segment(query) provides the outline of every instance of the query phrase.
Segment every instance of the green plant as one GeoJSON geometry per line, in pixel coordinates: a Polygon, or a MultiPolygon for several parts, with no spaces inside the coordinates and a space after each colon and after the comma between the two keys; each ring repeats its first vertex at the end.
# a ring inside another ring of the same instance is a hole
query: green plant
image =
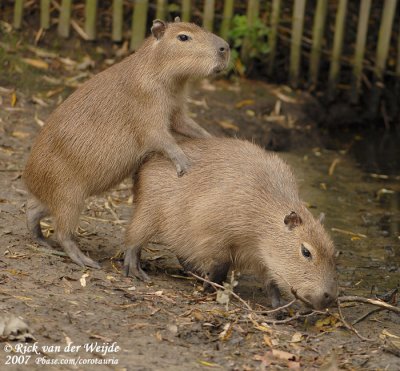
{"type": "Polygon", "coordinates": [[[262,61],[267,54],[269,53],[270,49],[268,40],[270,29],[258,18],[254,21],[253,25],[249,26],[247,18],[245,15],[235,15],[232,20],[232,26],[229,35],[231,42],[231,55],[233,66],[239,74],[243,75],[251,70],[256,61],[262,61]]]}

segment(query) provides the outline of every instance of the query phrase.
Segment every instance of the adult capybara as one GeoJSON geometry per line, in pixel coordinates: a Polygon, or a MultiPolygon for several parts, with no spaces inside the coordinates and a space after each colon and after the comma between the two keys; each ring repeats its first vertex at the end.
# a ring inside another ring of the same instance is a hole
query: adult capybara
{"type": "Polygon", "coordinates": [[[140,263],[141,248],[153,238],[171,248],[185,267],[207,275],[211,281],[220,282],[224,280],[230,267],[249,269],[258,275],[264,282],[274,307],[280,306],[280,294],[292,295],[292,288],[300,296],[309,301],[314,308],[325,308],[337,299],[337,282],[334,257],[335,251],[333,244],[319,220],[315,219],[300,199],[295,179],[289,166],[276,155],[246,141],[224,138],[209,138],[185,141],[181,147],[192,163],[191,173],[181,179],[177,179],[172,165],[160,155],[150,159],[139,168],[134,186],[134,214],[127,231],[127,250],[125,256],[125,274],[148,280],[147,274],[142,270],[140,263]]]}
{"type": "Polygon", "coordinates": [[[185,105],[188,80],[209,76],[226,68],[229,60],[229,46],[225,41],[213,34],[193,24],[181,22],[167,23],[157,20],[153,22],[151,35],[136,52],[117,64],[96,75],[79,88],[51,114],[33,146],[25,170],[24,177],[29,193],[26,213],[28,228],[37,240],[46,244],[40,226],[40,219],[51,214],[55,221],[56,238],[73,261],[80,265],[99,267],[97,263],[82,253],[72,239],[86,198],[110,189],[136,170],[145,156],[152,152],[163,153],[174,165],[179,176],[183,175],[191,164],[171,133],[171,129],[184,135],[194,138],[211,136],[188,116],[185,105]]]}

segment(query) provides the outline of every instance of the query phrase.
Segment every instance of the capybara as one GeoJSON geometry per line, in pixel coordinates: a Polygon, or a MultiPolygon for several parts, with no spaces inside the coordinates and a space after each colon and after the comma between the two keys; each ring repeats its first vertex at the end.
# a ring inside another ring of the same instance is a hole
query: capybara
{"type": "Polygon", "coordinates": [[[192,163],[191,171],[183,178],[177,179],[172,165],[160,156],[155,156],[142,165],[137,174],[134,186],[134,214],[127,231],[127,247],[124,264],[125,274],[144,280],[150,279],[140,266],[141,248],[153,238],[170,247],[184,266],[208,276],[210,280],[219,283],[225,279],[229,268],[248,269],[262,278],[274,308],[281,304],[281,293],[291,297],[293,289],[315,308],[321,309],[333,304],[337,297],[337,280],[334,257],[335,253],[334,245],[319,220],[315,219],[299,197],[295,178],[289,166],[274,153],[269,153],[255,144],[237,139],[221,138],[186,140],[181,147],[192,163]]]}
{"type": "Polygon", "coordinates": [[[65,100],[50,116],[35,141],[23,175],[29,193],[26,212],[28,229],[39,242],[47,244],[40,227],[40,220],[47,215],[54,216],[56,239],[74,262],[82,266],[99,267],[97,263],[81,252],[73,237],[86,198],[110,189],[136,170],[145,156],[155,151],[164,155],[175,165],[178,176],[186,173],[190,165],[187,157],[175,140],[172,131],[194,138],[211,136],[188,116],[186,109],[187,85],[189,80],[210,76],[225,69],[229,61],[229,45],[222,39],[193,24],[177,21],[173,23],[165,23],[159,20],[153,21],[152,34],[135,53],[90,79],[65,100]]]}

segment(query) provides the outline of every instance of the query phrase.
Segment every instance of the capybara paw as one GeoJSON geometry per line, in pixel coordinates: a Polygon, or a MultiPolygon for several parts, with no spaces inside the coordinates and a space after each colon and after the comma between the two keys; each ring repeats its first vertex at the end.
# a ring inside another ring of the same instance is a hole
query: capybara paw
{"type": "Polygon", "coordinates": [[[181,161],[176,165],[177,173],[178,177],[182,177],[184,175],[189,171],[190,167],[191,166],[189,161],[187,160],[183,161],[181,161]]]}
{"type": "Polygon", "coordinates": [[[91,259],[82,253],[78,255],[72,254],[72,256],[70,255],[71,260],[75,261],[74,262],[82,267],[90,267],[95,269],[99,269],[101,268],[99,264],[95,261],[91,259]]]}
{"type": "Polygon", "coordinates": [[[124,272],[125,276],[135,277],[136,278],[144,282],[151,282],[151,280],[149,276],[143,271],[141,267],[134,267],[127,265],[125,265],[124,268],[124,272]]]}

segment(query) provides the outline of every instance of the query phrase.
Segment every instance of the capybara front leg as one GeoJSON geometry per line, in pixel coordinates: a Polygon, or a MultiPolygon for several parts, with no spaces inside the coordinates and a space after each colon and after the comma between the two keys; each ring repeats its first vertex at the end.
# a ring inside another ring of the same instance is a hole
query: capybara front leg
{"type": "Polygon", "coordinates": [[[181,113],[177,113],[172,120],[172,129],[177,132],[190,138],[205,138],[212,137],[212,135],[204,129],[191,118],[185,114],[181,113]]]}
{"type": "MultiPolygon", "coordinates": [[[[212,282],[216,283],[220,285],[225,281],[226,281],[227,275],[231,265],[231,261],[226,261],[224,262],[214,263],[210,268],[207,274],[208,280],[212,282]]],[[[212,292],[214,289],[212,285],[204,281],[203,286],[204,291],[208,292],[212,292]]]]}
{"type": "Polygon", "coordinates": [[[147,274],[143,270],[141,267],[141,263],[140,259],[141,253],[141,245],[136,247],[127,249],[125,253],[124,264],[124,272],[125,276],[135,277],[145,282],[150,282],[151,280],[147,274]]]}
{"type": "Polygon", "coordinates": [[[267,281],[266,286],[267,295],[270,299],[271,301],[272,308],[277,308],[281,306],[281,295],[279,289],[276,284],[272,281],[267,281]]]}

